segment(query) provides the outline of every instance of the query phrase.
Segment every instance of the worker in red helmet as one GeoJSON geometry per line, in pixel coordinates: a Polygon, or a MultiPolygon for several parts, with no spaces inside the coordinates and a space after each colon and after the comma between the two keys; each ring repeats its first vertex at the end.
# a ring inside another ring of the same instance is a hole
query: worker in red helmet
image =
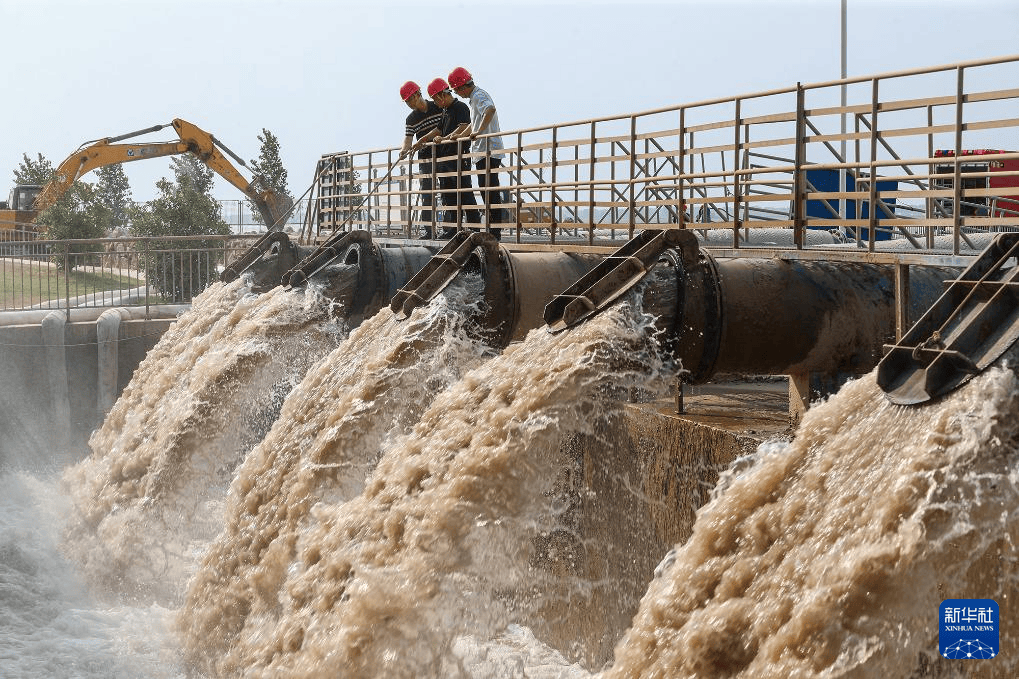
{"type": "Polygon", "coordinates": [[[501,130],[495,105],[490,95],[483,89],[475,85],[472,75],[463,67],[457,67],[450,72],[448,78],[450,86],[459,97],[469,100],[471,115],[471,128],[467,135],[471,142],[477,168],[481,172],[478,176],[478,183],[481,188],[488,217],[489,228],[497,239],[501,239],[501,228],[492,228],[493,224],[505,223],[509,221],[507,208],[500,206],[508,201],[499,189],[500,182],[498,172],[504,158],[502,138],[497,134],[501,130]]]}
{"type": "Polygon", "coordinates": [[[433,102],[424,98],[418,85],[412,81],[407,81],[400,89],[400,96],[412,112],[406,117],[405,136],[400,157],[405,157],[418,148],[419,168],[420,202],[423,208],[418,216],[425,224],[423,237],[430,240],[433,236],[432,227],[434,221],[432,210],[434,193],[433,184],[433,157],[434,146],[426,144],[429,140],[438,136],[442,110],[433,102]]]}
{"type": "MultiPolygon", "coordinates": [[[[479,225],[481,221],[480,212],[472,207],[477,205],[471,182],[470,142],[463,138],[465,131],[470,130],[470,110],[467,105],[453,97],[448,84],[441,78],[435,78],[428,86],[428,93],[434,102],[443,112],[439,127],[440,135],[436,140],[436,167],[443,208],[442,223],[446,224],[466,222],[479,225]]],[[[450,238],[456,233],[452,227],[445,227],[439,238],[450,238]]]]}

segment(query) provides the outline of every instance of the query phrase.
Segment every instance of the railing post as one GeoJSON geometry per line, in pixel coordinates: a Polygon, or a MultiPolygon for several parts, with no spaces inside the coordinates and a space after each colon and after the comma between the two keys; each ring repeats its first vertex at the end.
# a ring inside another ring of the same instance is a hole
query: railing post
{"type": "Polygon", "coordinates": [[[65,311],[67,320],[69,323],[71,319],[70,308],[69,280],[71,271],[70,266],[70,257],[69,246],[65,245],[65,250],[63,254],[64,264],[65,286],[65,311]]]}
{"type": "Polygon", "coordinates": [[[628,238],[633,239],[635,232],[635,186],[636,164],[636,116],[630,116],[630,142],[629,197],[628,201],[629,217],[629,231],[628,238]]]}
{"type": "MultiPolygon", "coordinates": [[[[925,200],[925,212],[928,219],[935,218],[936,208],[935,210],[936,199],[928,197],[925,200]]],[[[926,229],[926,246],[930,249],[934,248],[935,227],[929,225],[926,229]]],[[[935,166],[928,161],[928,171],[927,186],[928,192],[934,188],[934,182],[933,177],[935,166]]],[[[927,157],[932,159],[934,155],[933,140],[933,133],[928,131],[927,138],[927,157]]],[[[929,129],[933,127],[933,105],[927,105],[927,124],[929,129]]]]}
{"type": "MultiPolygon", "coordinates": [[[[861,148],[860,127],[862,116],[858,113],[854,115],[854,160],[857,164],[861,162],[861,148]]],[[[862,220],[862,209],[863,201],[858,197],[854,197],[854,216],[856,220],[862,220]]],[[[859,244],[861,237],[861,230],[858,224],[853,227],[855,237],[855,241],[859,244]]],[[[854,193],[859,191],[860,170],[858,165],[857,174],[854,183],[854,193]]]]}
{"type": "Polygon", "coordinates": [[[557,168],[557,138],[558,126],[552,126],[552,139],[550,153],[550,206],[549,210],[550,224],[549,228],[550,236],[550,243],[555,245],[556,233],[556,226],[557,222],[556,217],[556,190],[557,168]]]}
{"type": "Polygon", "coordinates": [[[805,182],[804,183],[805,145],[805,92],[802,84],[798,82],[796,88],[795,152],[793,186],[793,217],[794,243],[797,249],[803,249],[805,242],[805,231],[804,203],[803,198],[805,182]]]}
{"type": "MultiPolygon", "coordinates": [[[[697,223],[700,218],[699,214],[702,208],[706,210],[706,203],[701,203],[701,208],[696,208],[691,203],[691,221],[697,223]]],[[[692,176],[696,170],[696,159],[695,154],[689,153],[689,172],[692,176]]],[[[690,150],[696,148],[694,140],[695,139],[694,132],[688,132],[688,141],[687,145],[690,150]]],[[[695,181],[691,180],[689,187],[689,197],[691,201],[695,200],[695,181]]],[[[702,165],[703,163],[703,154],[702,157],[702,165]]]]}
{"type": "Polygon", "coordinates": [[[484,212],[486,223],[486,232],[492,232],[491,217],[492,214],[490,197],[491,171],[491,149],[490,144],[486,144],[485,155],[485,168],[484,172],[478,175],[478,182],[480,186],[482,174],[485,176],[485,186],[481,193],[484,199],[484,212]]]}
{"type": "Polygon", "coordinates": [[[516,204],[516,241],[520,242],[522,229],[521,214],[522,204],[521,191],[520,187],[523,182],[523,168],[522,145],[522,132],[518,132],[516,149],[517,159],[517,185],[515,190],[516,196],[515,202],[516,204]]]}
{"type": "Polygon", "coordinates": [[[458,230],[463,228],[463,200],[461,191],[462,187],[462,149],[458,140],[457,142],[456,169],[456,199],[457,221],[457,226],[458,230]]]}
{"type": "MultiPolygon", "coordinates": [[[[432,216],[431,225],[433,238],[437,238],[438,234],[436,232],[439,220],[438,213],[439,206],[436,203],[436,189],[438,188],[437,169],[436,146],[433,142],[429,142],[431,158],[430,166],[431,182],[431,200],[432,204],[431,208],[432,216]]],[[[441,205],[445,209],[445,205],[441,205]]]]}
{"type": "Polygon", "coordinates": [[[956,113],[954,143],[955,152],[953,156],[955,160],[953,186],[953,254],[958,255],[960,251],[962,219],[961,211],[962,203],[961,159],[962,151],[963,110],[964,94],[964,67],[958,66],[957,72],[956,113]]]}
{"type": "Polygon", "coordinates": [[[677,194],[678,198],[677,205],[677,222],[680,229],[686,228],[685,223],[685,219],[686,203],[684,193],[685,151],[685,108],[681,107],[679,111],[679,133],[678,135],[679,175],[677,179],[677,194]]]}
{"type": "Polygon", "coordinates": [[[392,228],[392,219],[391,215],[392,201],[391,185],[395,168],[392,161],[392,149],[387,150],[387,178],[388,176],[386,195],[387,200],[386,211],[386,234],[390,236],[392,228]]]}
{"type": "Polygon", "coordinates": [[[868,206],[868,249],[871,253],[875,250],[877,221],[877,189],[876,170],[878,135],[879,83],[879,79],[873,78],[872,84],[871,122],[870,137],[870,152],[868,206]]]}
{"type": "Polygon", "coordinates": [[[379,195],[380,183],[378,180],[378,169],[373,167],[369,170],[371,178],[367,185],[368,193],[362,200],[367,207],[367,224],[369,232],[373,230],[373,225],[381,223],[381,214],[379,209],[381,204],[379,195]],[[374,200],[374,208],[371,206],[374,200]]]}
{"type": "Polygon", "coordinates": [[[406,230],[406,237],[410,238],[412,233],[413,225],[413,198],[414,194],[413,190],[414,170],[415,165],[413,157],[413,153],[408,154],[408,168],[406,190],[407,212],[407,217],[405,226],[406,230]]]}
{"type": "Polygon", "coordinates": [[[596,132],[596,122],[592,121],[590,125],[591,130],[590,135],[589,181],[590,179],[588,209],[589,207],[589,229],[588,244],[593,245],[594,241],[595,219],[595,185],[596,167],[596,145],[597,141],[596,132]]]}
{"type": "Polygon", "coordinates": [[[740,236],[739,231],[742,221],[739,214],[741,194],[739,170],[740,164],[741,129],[741,100],[737,97],[734,101],[735,108],[734,113],[734,135],[733,184],[733,248],[739,248],[740,236]]]}

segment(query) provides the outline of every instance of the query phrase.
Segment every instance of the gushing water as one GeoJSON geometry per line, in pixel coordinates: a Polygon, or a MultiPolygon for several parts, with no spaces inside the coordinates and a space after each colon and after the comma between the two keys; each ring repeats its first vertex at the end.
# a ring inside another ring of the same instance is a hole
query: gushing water
{"type": "Polygon", "coordinates": [[[620,390],[654,381],[659,363],[640,325],[622,308],[576,330],[555,337],[540,329],[438,393],[403,391],[404,407],[423,410],[412,430],[389,441],[360,494],[308,492],[324,461],[341,466],[353,457],[375,454],[376,446],[366,448],[355,424],[363,385],[343,379],[327,410],[308,406],[322,399],[314,386],[363,350],[384,377],[395,361],[403,371],[403,339],[394,351],[391,316],[365,324],[289,398],[278,424],[252,457],[270,456],[277,447],[306,449],[304,464],[244,464],[232,489],[231,521],[192,585],[181,620],[187,657],[211,673],[262,676],[332,676],[341,662],[347,676],[454,676],[466,671],[453,646],[466,634],[487,641],[527,615],[537,573],[531,564],[532,538],[563,460],[559,450],[566,434],[587,429],[611,407],[620,390]],[[275,482],[264,488],[257,476],[284,474],[294,489],[280,493],[275,482]],[[375,339],[374,347],[361,342],[361,330],[375,339]],[[318,441],[308,440],[313,432],[324,433],[318,441]]]}
{"type": "MultiPolygon", "coordinates": [[[[1004,612],[1018,600],[1016,539],[1019,518],[1019,383],[1012,369],[994,367],[948,399],[919,408],[897,407],[883,398],[872,374],[846,385],[837,396],[810,409],[790,444],[764,444],[749,465],[729,472],[719,484],[715,498],[699,511],[691,538],[677,550],[664,574],[651,585],[631,628],[617,648],[615,665],[606,677],[907,677],[918,668],[941,664],[937,648],[939,603],[948,598],[996,599],[1004,612]]],[[[981,676],[1014,676],[1015,653],[1005,653],[967,668],[981,676]]],[[[1002,650],[1015,640],[1015,613],[1002,612],[1002,650]]],[[[943,671],[962,671],[958,662],[943,671]]]]}
{"type": "MultiPolygon", "coordinates": [[[[220,286],[152,352],[92,443],[93,457],[64,475],[73,497],[63,498],[54,482],[8,471],[3,474],[0,546],[0,676],[179,676],[185,667],[204,676],[385,677],[589,677],[600,668],[573,663],[586,654],[556,649],[569,622],[571,597],[607,583],[584,582],[556,557],[574,539],[565,488],[588,471],[568,452],[570,436],[591,433],[636,389],[654,390],[666,382],[647,318],[633,299],[569,332],[551,336],[540,329],[496,356],[473,338],[468,327],[476,294],[458,287],[399,324],[385,310],[345,338],[315,301],[289,292],[257,302],[232,286],[220,286]],[[276,403],[222,395],[248,379],[276,403]],[[68,564],[57,551],[54,526],[67,523],[68,564]],[[218,369],[184,374],[174,360],[218,369]],[[294,342],[304,355],[273,358],[294,342]],[[273,360],[299,368],[274,373],[273,360]],[[165,554],[174,555],[179,567],[166,568],[165,554]]],[[[892,406],[867,375],[809,411],[791,443],[769,442],[724,475],[710,502],[698,512],[692,536],[670,554],[650,583],[629,630],[619,629],[615,656],[599,677],[906,677],[934,664],[943,677],[960,669],[937,661],[937,606],[943,598],[994,598],[1001,604],[1004,650],[1015,641],[1016,548],[1019,381],[1010,367],[997,367],[977,377],[955,395],[920,409],[892,406]]],[[[976,668],[984,676],[1013,676],[1008,651],[976,668]]]]}
{"type": "Polygon", "coordinates": [[[239,468],[231,491],[225,532],[210,549],[188,595],[188,632],[199,640],[191,654],[198,656],[222,651],[253,625],[265,626],[275,617],[280,586],[295,555],[295,541],[315,502],[341,503],[361,493],[365,478],[379,459],[384,438],[410,430],[432,398],[461,376],[461,371],[481,363],[492,351],[471,337],[464,325],[476,308],[476,291],[456,285],[432,305],[416,311],[409,320],[401,323],[386,309],[357,328],[350,337],[312,371],[287,400],[278,423],[239,468]]]}
{"type": "Polygon", "coordinates": [[[273,423],[285,396],[306,370],[346,336],[344,326],[331,317],[329,304],[310,288],[300,291],[277,288],[263,295],[252,295],[240,279],[229,285],[216,283],[194,301],[194,306],[174,323],[138,367],[132,380],[90,441],[92,456],[66,471],[63,481],[78,510],[66,530],[65,547],[91,584],[125,596],[155,596],[164,603],[172,602],[201,550],[222,527],[221,503],[237,464],[273,423]]]}
{"type": "Polygon", "coordinates": [[[116,601],[102,601],[89,591],[76,566],[65,559],[60,549],[60,528],[71,514],[71,506],[54,477],[0,468],[0,677],[7,679],[135,679],[142,676],[157,679],[180,679],[184,676],[179,645],[173,634],[174,610],[157,604],[134,605],[116,601]]]}

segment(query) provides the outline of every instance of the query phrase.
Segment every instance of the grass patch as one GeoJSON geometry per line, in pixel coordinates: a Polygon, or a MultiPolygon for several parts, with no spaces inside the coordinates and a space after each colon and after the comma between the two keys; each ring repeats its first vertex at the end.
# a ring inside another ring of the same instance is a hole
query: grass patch
{"type": "Polygon", "coordinates": [[[68,274],[49,263],[39,261],[3,259],[0,263],[0,309],[18,309],[65,297],[73,298],[85,295],[100,295],[105,292],[128,289],[144,285],[144,278],[127,270],[102,270],[74,269],[68,274]]]}

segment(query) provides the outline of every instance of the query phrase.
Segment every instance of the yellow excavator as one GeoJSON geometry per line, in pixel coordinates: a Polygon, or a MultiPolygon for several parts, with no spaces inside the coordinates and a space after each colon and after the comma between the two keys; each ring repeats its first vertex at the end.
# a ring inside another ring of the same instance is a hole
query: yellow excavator
{"type": "Polygon", "coordinates": [[[257,207],[266,226],[271,231],[282,227],[283,212],[274,191],[257,174],[249,183],[219,150],[225,152],[244,168],[250,170],[241,158],[232,152],[211,134],[188,122],[178,118],[169,124],[159,125],[138,131],[85,143],[58,166],[52,179],[46,185],[21,185],[14,188],[7,203],[0,202],[0,231],[16,229],[30,231],[36,230],[33,223],[40,212],[51,206],[69,189],[73,182],[94,169],[108,165],[191,152],[210,168],[243,192],[257,207]],[[118,143],[130,138],[159,131],[169,126],[173,127],[179,137],[177,141],[147,143],[118,143]]]}

